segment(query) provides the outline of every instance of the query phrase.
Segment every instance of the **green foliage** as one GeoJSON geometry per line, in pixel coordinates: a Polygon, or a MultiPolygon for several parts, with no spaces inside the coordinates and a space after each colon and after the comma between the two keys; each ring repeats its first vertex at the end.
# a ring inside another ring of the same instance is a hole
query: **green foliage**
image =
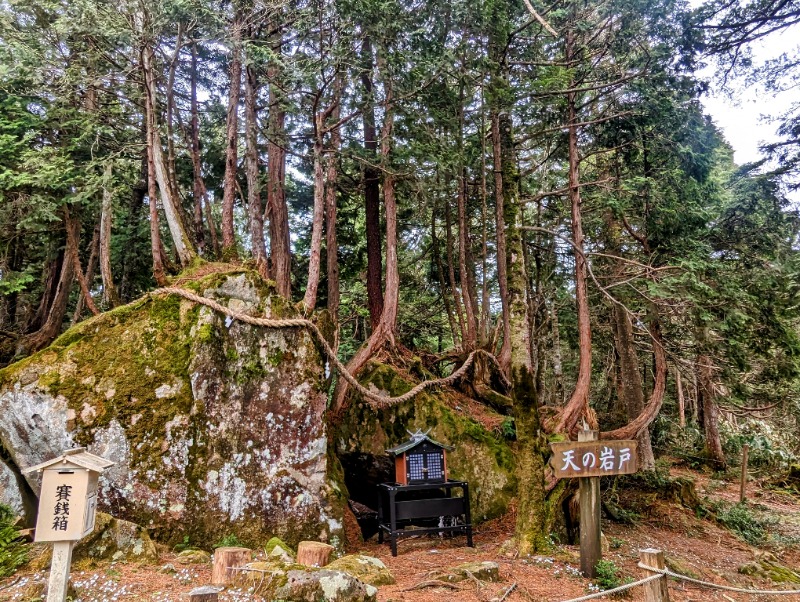
{"type": "Polygon", "coordinates": [[[0,504],[0,579],[7,577],[13,574],[17,568],[27,561],[28,547],[21,539],[17,528],[13,526],[14,512],[6,506],[0,504]]]}
{"type": "Polygon", "coordinates": [[[746,504],[740,503],[729,506],[720,501],[713,509],[718,522],[726,528],[751,545],[761,545],[767,540],[767,530],[771,522],[755,514],[746,504]]]}
{"type": "Polygon", "coordinates": [[[212,546],[214,550],[221,547],[241,547],[245,544],[234,534],[230,533],[221,538],[221,539],[212,546]]]}
{"type": "Polygon", "coordinates": [[[597,575],[595,579],[597,585],[603,590],[613,589],[620,586],[623,582],[619,574],[619,569],[612,560],[602,559],[595,564],[597,575]]]}
{"type": "Polygon", "coordinates": [[[192,544],[188,535],[184,535],[182,542],[175,544],[173,548],[174,552],[178,553],[189,550],[197,550],[201,549],[192,544]]]}
{"type": "Polygon", "coordinates": [[[740,459],[742,455],[742,449],[745,444],[749,446],[748,465],[754,468],[779,469],[784,468],[797,461],[797,455],[792,450],[790,446],[797,448],[796,432],[794,428],[784,429],[772,426],[763,420],[748,420],[738,425],[723,420],[720,426],[723,448],[728,458],[740,459]]]}

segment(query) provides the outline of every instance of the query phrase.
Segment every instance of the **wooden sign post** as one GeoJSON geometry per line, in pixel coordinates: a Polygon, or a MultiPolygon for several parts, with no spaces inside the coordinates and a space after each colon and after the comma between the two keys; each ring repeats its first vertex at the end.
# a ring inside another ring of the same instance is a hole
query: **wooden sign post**
{"type": "Polygon", "coordinates": [[[42,482],[34,542],[53,542],[51,570],[48,586],[47,602],[64,602],[66,599],[72,553],[75,542],[92,532],[94,528],[97,503],[98,476],[114,463],[87,452],[82,447],[66,451],[63,455],[42,464],[26,469],[25,473],[42,471],[42,482]]]}
{"type": "Polygon", "coordinates": [[[579,478],[580,512],[580,540],[581,570],[587,577],[596,577],[596,564],[602,557],[600,519],[601,515],[600,490],[600,476],[606,476],[636,473],[638,461],[636,453],[637,445],[635,440],[599,441],[599,431],[585,430],[578,433],[578,442],[559,442],[550,444],[553,454],[550,460],[556,478],[579,478]]]}

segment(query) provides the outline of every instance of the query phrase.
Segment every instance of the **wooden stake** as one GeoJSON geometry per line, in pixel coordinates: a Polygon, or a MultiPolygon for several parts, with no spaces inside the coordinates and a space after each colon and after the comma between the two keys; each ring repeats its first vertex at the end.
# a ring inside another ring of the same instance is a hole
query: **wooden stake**
{"type": "Polygon", "coordinates": [[[301,541],[298,546],[296,563],[312,567],[321,567],[325,566],[329,563],[331,555],[334,550],[334,547],[324,543],[312,541],[301,541]]]}
{"type": "MultiPolygon", "coordinates": [[[[667,579],[665,575],[663,578],[651,581],[643,585],[644,593],[644,602],[669,602],[669,596],[667,579]]],[[[663,551],[656,549],[651,548],[647,549],[639,550],[640,559],[640,563],[645,566],[661,569],[665,569],[665,561],[663,551]]],[[[643,568],[644,577],[650,577],[654,573],[643,568]]]]}
{"type": "Polygon", "coordinates": [[[749,445],[745,444],[743,448],[740,488],[740,503],[746,503],[746,488],[748,467],[749,445]]]}
{"type": "Polygon", "coordinates": [[[228,585],[232,580],[235,573],[232,569],[241,567],[251,561],[252,556],[252,552],[249,548],[233,547],[221,547],[214,550],[214,558],[212,574],[212,585],[228,585]]]}
{"type": "MultiPolygon", "coordinates": [[[[592,578],[597,576],[596,567],[597,563],[602,557],[601,542],[600,507],[600,477],[595,477],[579,478],[580,514],[580,544],[581,570],[587,577],[592,578]]],[[[598,431],[585,430],[578,433],[578,441],[596,441],[599,437],[598,431]]]]}
{"type": "Polygon", "coordinates": [[[49,577],[47,595],[47,602],[65,602],[68,588],[70,567],[72,554],[75,543],[74,541],[65,541],[63,542],[54,542],[52,555],[50,576],[49,577]]]}

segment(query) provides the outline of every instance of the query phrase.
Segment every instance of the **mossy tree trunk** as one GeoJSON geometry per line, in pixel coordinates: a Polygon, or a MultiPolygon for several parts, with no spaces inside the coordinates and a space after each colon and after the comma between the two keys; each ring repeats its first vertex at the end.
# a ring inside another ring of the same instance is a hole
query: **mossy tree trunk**
{"type": "Polygon", "coordinates": [[[503,0],[493,3],[492,26],[490,33],[490,55],[493,69],[489,93],[489,100],[491,113],[497,213],[498,263],[503,304],[504,338],[500,360],[511,379],[517,438],[517,464],[516,468],[518,507],[515,533],[518,549],[521,554],[529,554],[546,546],[545,519],[544,456],[531,354],[527,294],[527,276],[524,258],[521,226],[522,208],[519,192],[519,175],[515,162],[510,104],[511,98],[505,56],[509,31],[509,4],[503,0]]]}

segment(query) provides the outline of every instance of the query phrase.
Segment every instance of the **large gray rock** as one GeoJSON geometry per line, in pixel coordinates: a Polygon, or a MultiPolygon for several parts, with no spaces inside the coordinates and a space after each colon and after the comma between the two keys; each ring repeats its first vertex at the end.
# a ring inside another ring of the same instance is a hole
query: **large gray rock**
{"type": "Polygon", "coordinates": [[[345,572],[321,569],[316,571],[298,570],[291,570],[286,573],[286,582],[275,590],[273,599],[291,602],[376,602],[377,588],[366,584],[345,572]]]}
{"type": "MultiPolygon", "coordinates": [[[[83,322],[65,333],[51,347],[0,371],[0,443],[21,469],[46,460],[74,445],[87,445],[90,451],[118,463],[101,478],[100,505],[115,515],[150,528],[157,538],[173,542],[212,543],[233,532],[244,542],[261,544],[273,534],[293,543],[306,538],[336,543],[341,540],[344,500],[338,483],[329,476],[328,440],[323,417],[326,405],[324,362],[308,331],[301,329],[261,329],[231,319],[172,294],[147,298],[83,322]]],[[[211,274],[184,285],[235,310],[265,317],[294,317],[294,310],[253,272],[211,274]]],[[[30,475],[27,482],[38,492],[38,476],[30,475]]]]}

